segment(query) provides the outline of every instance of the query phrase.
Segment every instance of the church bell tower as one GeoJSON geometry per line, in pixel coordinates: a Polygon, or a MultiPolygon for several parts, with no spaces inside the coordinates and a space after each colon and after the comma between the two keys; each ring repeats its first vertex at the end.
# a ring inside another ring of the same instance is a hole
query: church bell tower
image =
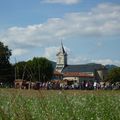
{"type": "Polygon", "coordinates": [[[61,46],[59,52],[56,54],[57,58],[56,71],[61,72],[62,72],[63,68],[67,65],[67,53],[66,53],[62,43],[61,41],[61,46]]]}

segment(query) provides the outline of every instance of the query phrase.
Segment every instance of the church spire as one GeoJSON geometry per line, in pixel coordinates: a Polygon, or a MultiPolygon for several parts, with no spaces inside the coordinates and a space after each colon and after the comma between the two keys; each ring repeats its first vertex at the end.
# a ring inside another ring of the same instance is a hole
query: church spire
{"type": "Polygon", "coordinates": [[[61,41],[61,45],[60,52],[64,54],[66,54],[65,50],[63,46],[62,39],[61,41]]]}
{"type": "Polygon", "coordinates": [[[63,68],[67,65],[67,54],[65,50],[61,39],[61,43],[60,50],[56,55],[57,57],[57,61],[56,70],[60,72],[64,69],[63,68]]]}

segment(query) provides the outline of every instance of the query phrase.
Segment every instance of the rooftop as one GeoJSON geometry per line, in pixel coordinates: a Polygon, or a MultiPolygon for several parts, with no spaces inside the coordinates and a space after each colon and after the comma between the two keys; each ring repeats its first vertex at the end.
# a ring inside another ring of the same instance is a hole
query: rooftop
{"type": "Polygon", "coordinates": [[[65,72],[64,75],[64,77],[86,77],[93,78],[94,76],[89,74],[77,72],[65,72]]]}
{"type": "Polygon", "coordinates": [[[64,68],[62,71],[63,73],[68,72],[94,72],[96,70],[102,70],[106,68],[102,65],[100,64],[84,64],[82,65],[68,65],[65,67],[64,68]]]}

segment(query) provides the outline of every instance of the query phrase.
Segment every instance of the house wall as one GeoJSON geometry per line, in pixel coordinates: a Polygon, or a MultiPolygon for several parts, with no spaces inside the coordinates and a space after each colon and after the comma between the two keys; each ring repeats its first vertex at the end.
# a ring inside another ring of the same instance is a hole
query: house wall
{"type": "Polygon", "coordinates": [[[66,80],[64,79],[68,80],[75,81],[79,82],[79,77],[64,77],[63,80],[66,80]]]}
{"type": "Polygon", "coordinates": [[[94,76],[93,78],[85,77],[64,77],[63,80],[68,79],[66,80],[77,81],[78,83],[84,81],[89,81],[93,82],[94,80],[94,76]]]}

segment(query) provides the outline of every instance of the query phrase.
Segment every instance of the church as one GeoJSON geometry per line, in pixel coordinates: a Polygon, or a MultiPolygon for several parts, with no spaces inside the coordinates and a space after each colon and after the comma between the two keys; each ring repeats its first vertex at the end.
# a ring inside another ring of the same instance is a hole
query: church
{"type": "Polygon", "coordinates": [[[58,79],[71,81],[74,82],[74,81],[79,83],[80,82],[84,81],[91,82],[95,82],[93,81],[99,82],[103,81],[105,78],[107,74],[107,70],[104,65],[92,63],[87,64],[83,64],[69,65],[67,61],[68,61],[67,57],[68,55],[64,48],[63,44],[62,43],[61,41],[61,46],[59,52],[56,54],[57,58],[56,67],[54,72],[57,77],[54,76],[54,79],[58,79]]]}

